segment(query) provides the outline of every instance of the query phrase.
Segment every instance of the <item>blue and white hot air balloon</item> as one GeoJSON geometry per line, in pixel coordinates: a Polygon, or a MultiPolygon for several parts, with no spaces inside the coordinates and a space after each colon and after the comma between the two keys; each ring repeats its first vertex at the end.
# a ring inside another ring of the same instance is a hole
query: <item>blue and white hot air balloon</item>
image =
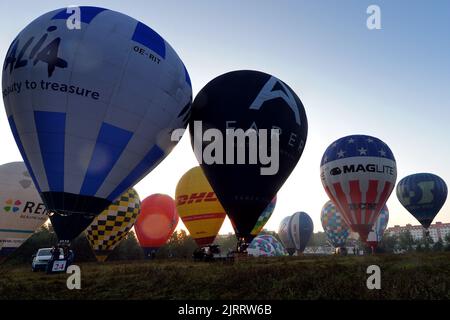
{"type": "Polygon", "coordinates": [[[396,191],[398,199],[403,206],[421,223],[424,228],[428,230],[433,220],[443,206],[447,198],[448,190],[445,181],[437,175],[429,173],[417,173],[405,177],[398,183],[396,191]]]}
{"type": "Polygon", "coordinates": [[[286,216],[280,223],[278,231],[278,235],[284,247],[288,253],[288,254],[292,256],[295,252],[296,250],[294,241],[292,238],[289,226],[289,222],[291,218],[291,216],[286,216]]]}
{"type": "Polygon", "coordinates": [[[312,220],[308,214],[304,212],[295,212],[291,217],[289,221],[289,231],[295,245],[295,250],[296,248],[297,253],[302,253],[306,247],[313,233],[314,226],[312,220]]]}
{"type": "Polygon", "coordinates": [[[98,7],[61,8],[47,13],[29,24],[12,42],[4,62],[2,82],[4,104],[12,131],[26,165],[47,208],[55,213],[54,227],[60,239],[68,240],[82,231],[88,221],[80,222],[85,216],[90,221],[124,192],[143,178],[164,159],[177,142],[171,141],[171,134],[175,128],[185,128],[189,119],[192,94],[190,79],[185,66],[172,47],[157,33],[145,24],[121,13],[98,7]],[[63,221],[65,226],[60,229],[55,221],[63,221]],[[71,229],[70,236],[65,232],[71,229]],[[78,17],[81,24],[76,23],[78,17]]]}

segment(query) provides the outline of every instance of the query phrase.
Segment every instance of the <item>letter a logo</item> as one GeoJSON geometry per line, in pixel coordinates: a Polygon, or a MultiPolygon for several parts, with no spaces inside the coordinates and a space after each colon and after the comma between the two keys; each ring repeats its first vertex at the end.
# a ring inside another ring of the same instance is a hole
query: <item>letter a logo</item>
{"type": "Polygon", "coordinates": [[[251,105],[249,109],[259,110],[266,101],[272,100],[278,98],[282,98],[294,112],[296,123],[301,127],[301,123],[299,111],[296,101],[289,89],[280,81],[276,77],[271,77],[264,86],[261,90],[256,98],[251,105]]]}

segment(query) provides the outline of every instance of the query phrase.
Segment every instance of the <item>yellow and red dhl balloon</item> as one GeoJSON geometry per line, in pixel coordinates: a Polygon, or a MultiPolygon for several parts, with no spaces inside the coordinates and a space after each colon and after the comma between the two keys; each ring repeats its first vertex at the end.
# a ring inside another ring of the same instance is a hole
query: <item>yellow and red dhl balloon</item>
{"type": "Polygon", "coordinates": [[[216,196],[213,190],[205,176],[201,168],[197,166],[186,172],[179,181],[176,188],[176,205],[180,217],[193,238],[200,247],[212,244],[222,225],[226,215],[225,211],[216,196]]]}

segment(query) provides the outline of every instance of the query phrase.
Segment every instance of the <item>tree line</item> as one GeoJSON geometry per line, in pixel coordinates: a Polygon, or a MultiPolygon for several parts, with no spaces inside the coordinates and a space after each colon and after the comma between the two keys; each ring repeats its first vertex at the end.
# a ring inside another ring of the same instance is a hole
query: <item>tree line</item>
{"type": "MultiPolygon", "coordinates": [[[[410,232],[406,232],[398,236],[385,235],[375,251],[379,253],[412,252],[450,251],[450,234],[434,243],[430,237],[425,237],[419,240],[414,240],[410,232]]],[[[47,226],[44,225],[36,232],[19,248],[9,257],[8,262],[14,264],[31,263],[32,257],[40,248],[44,248],[51,247],[58,242],[57,238],[52,229],[51,225],[47,226]]],[[[160,248],[156,254],[157,259],[167,258],[182,259],[190,259],[197,246],[193,238],[183,230],[175,231],[164,246],[160,248]]],[[[133,231],[130,231],[127,236],[114,250],[108,257],[108,261],[131,260],[140,260],[144,259],[144,254],[139,244],[133,231]]],[[[71,248],[75,253],[75,262],[92,262],[97,261],[84,232],[71,243],[71,248]]],[[[225,235],[218,235],[214,243],[219,245],[223,253],[235,250],[237,243],[236,236],[232,233],[225,235]]],[[[308,244],[310,246],[328,246],[325,232],[318,232],[313,234],[308,244]]],[[[371,249],[359,241],[356,241],[357,246],[363,249],[365,252],[370,253],[371,249]]],[[[280,240],[276,232],[263,230],[262,233],[271,235],[280,240]]]]}

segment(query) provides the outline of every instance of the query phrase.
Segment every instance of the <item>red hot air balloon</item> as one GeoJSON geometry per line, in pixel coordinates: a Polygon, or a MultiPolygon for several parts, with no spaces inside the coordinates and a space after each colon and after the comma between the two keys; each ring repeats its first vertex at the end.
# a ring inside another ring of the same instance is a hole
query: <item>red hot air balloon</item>
{"type": "Polygon", "coordinates": [[[141,212],[135,224],[135,229],[137,237],[141,247],[143,248],[146,258],[152,258],[160,247],[164,245],[173,233],[178,223],[179,218],[174,200],[170,196],[162,194],[154,194],[143,200],[141,204],[141,212]]]}

